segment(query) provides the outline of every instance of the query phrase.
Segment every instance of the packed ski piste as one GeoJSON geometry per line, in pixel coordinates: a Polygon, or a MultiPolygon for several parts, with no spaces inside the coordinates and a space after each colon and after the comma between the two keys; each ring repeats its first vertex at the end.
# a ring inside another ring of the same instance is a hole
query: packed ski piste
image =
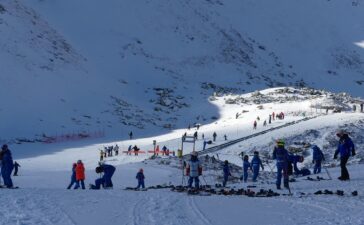
{"type": "Polygon", "coordinates": [[[164,135],[138,138],[138,130],[126,131],[122,140],[102,143],[74,142],[48,143],[18,143],[11,141],[2,143],[0,158],[1,164],[0,224],[183,224],[364,224],[362,213],[364,207],[363,196],[364,175],[363,170],[364,123],[363,100],[343,94],[337,94],[310,89],[274,88],[241,95],[215,96],[209,100],[220,109],[220,117],[214,123],[208,124],[192,121],[184,129],[174,130],[164,135]]]}

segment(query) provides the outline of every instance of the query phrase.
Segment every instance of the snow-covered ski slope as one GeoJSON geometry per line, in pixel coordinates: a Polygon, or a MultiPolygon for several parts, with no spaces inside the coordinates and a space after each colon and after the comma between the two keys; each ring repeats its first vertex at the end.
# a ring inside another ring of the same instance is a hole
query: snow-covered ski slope
{"type": "MultiPolygon", "coordinates": [[[[197,128],[175,130],[169,134],[147,138],[96,144],[72,142],[45,144],[23,144],[10,146],[16,159],[21,165],[20,176],[14,178],[14,184],[21,187],[17,190],[1,189],[0,201],[9,203],[0,209],[0,224],[119,224],[253,224],[261,225],[270,224],[362,224],[363,192],[361,188],[364,184],[361,172],[364,165],[356,163],[364,158],[362,150],[363,146],[364,113],[345,111],[341,113],[334,113],[330,109],[327,115],[324,109],[310,108],[322,106],[348,108],[352,105],[351,98],[313,90],[286,88],[277,88],[241,95],[233,95],[210,98],[211,102],[219,109],[221,117],[215,123],[204,124],[198,129],[199,138],[196,144],[196,150],[202,150],[201,134],[205,134],[205,140],[210,140],[214,131],[218,134],[217,139],[213,146],[225,143],[230,140],[245,136],[310,116],[318,116],[316,118],[261,135],[217,152],[221,161],[226,159],[238,165],[242,164],[238,155],[242,150],[249,154],[255,150],[260,151],[266,167],[259,182],[253,184],[249,178],[248,183],[227,183],[230,187],[245,188],[249,185],[257,185],[253,190],[275,188],[274,177],[266,163],[276,138],[285,138],[288,147],[297,141],[317,144],[323,149],[330,167],[338,162],[332,160],[335,142],[335,133],[337,129],[343,128],[350,132],[357,147],[357,156],[351,159],[349,169],[351,176],[351,182],[341,182],[335,179],[339,174],[339,167],[329,168],[333,180],[309,181],[299,178],[297,182],[291,183],[292,196],[282,196],[271,198],[252,198],[244,196],[189,196],[184,193],[176,193],[165,189],[142,192],[126,191],[121,189],[136,186],[135,174],[142,167],[145,172],[147,186],[169,184],[179,185],[182,181],[181,170],[170,165],[168,157],[163,160],[145,160],[148,156],[141,154],[137,156],[122,155],[106,158],[105,162],[117,166],[113,181],[115,186],[113,190],[64,190],[70,180],[70,168],[73,162],[79,159],[83,160],[86,168],[86,184],[93,183],[98,176],[93,172],[99,159],[99,147],[118,144],[123,151],[130,145],[136,144],[143,150],[152,149],[153,139],[161,146],[166,145],[173,151],[180,147],[182,134],[186,132],[192,135],[197,128]],[[272,112],[285,112],[285,120],[274,120],[264,128],[263,123],[272,112]],[[317,191],[327,189],[332,191],[345,190],[345,196],[329,195],[313,195],[317,191]],[[253,122],[259,116],[257,130],[253,130],[253,122]],[[360,193],[355,197],[350,194],[356,190],[360,193]],[[227,135],[228,141],[224,140],[223,134],[227,135]],[[235,103],[226,105],[226,101],[235,103]],[[238,111],[239,117],[235,119],[238,111]]],[[[201,179],[201,184],[207,183],[213,185],[222,181],[215,178],[223,172],[217,169],[203,172],[205,177],[201,179]]],[[[310,153],[308,149],[304,165],[310,168],[310,153]]],[[[185,145],[185,153],[192,151],[192,145],[185,145]]],[[[287,190],[281,190],[279,194],[288,194],[287,190]]],[[[323,172],[320,176],[328,178],[323,172]]]]}
{"type": "Polygon", "coordinates": [[[222,1],[218,0],[179,1],[175,0],[149,1],[124,1],[112,0],[101,3],[95,0],[64,1],[36,0],[1,0],[0,23],[0,65],[2,69],[0,79],[0,115],[2,123],[0,129],[1,139],[12,140],[16,138],[39,139],[42,134],[51,136],[81,132],[91,133],[102,129],[110,140],[117,140],[133,129],[138,137],[150,137],[184,127],[193,122],[210,123],[220,116],[218,109],[206,99],[214,93],[243,93],[272,86],[295,85],[306,85],[338,92],[345,91],[356,96],[363,96],[363,47],[364,34],[362,25],[364,1],[312,0],[297,2],[286,0],[271,1],[235,0],[222,1]]]}
{"type": "MultiPolygon", "coordinates": [[[[211,103],[219,108],[220,118],[211,124],[204,124],[198,129],[194,127],[175,130],[167,134],[146,138],[108,142],[103,142],[96,144],[88,142],[43,143],[14,145],[17,149],[14,153],[17,158],[23,158],[22,163],[26,164],[28,168],[52,170],[68,170],[69,162],[77,158],[82,158],[89,165],[96,165],[99,159],[99,151],[106,146],[119,144],[121,151],[126,151],[129,145],[137,145],[142,151],[153,150],[153,139],[161,149],[164,145],[175,152],[182,147],[181,137],[185,134],[192,136],[197,130],[198,136],[195,146],[196,151],[202,150],[204,141],[213,140],[212,133],[217,132],[217,140],[206,148],[225,144],[231,141],[282,126],[289,123],[311,117],[315,118],[275,130],[266,133],[221,150],[222,155],[239,159],[237,156],[241,151],[248,152],[255,150],[270,151],[275,139],[282,138],[287,139],[287,144],[292,144],[296,141],[306,141],[310,143],[314,142],[320,146],[325,147],[325,151],[331,151],[334,146],[328,146],[324,143],[332,141],[325,136],[333,136],[337,129],[349,126],[349,130],[354,135],[358,135],[359,147],[363,144],[360,140],[364,115],[358,112],[354,113],[350,110],[352,98],[348,97],[340,97],[331,93],[305,89],[283,88],[275,88],[247,94],[211,98],[211,103]],[[274,119],[269,125],[269,114],[284,112],[285,120],[274,119]],[[344,111],[340,113],[334,113],[330,109],[327,115],[325,109],[317,109],[321,107],[342,107],[344,111]],[[313,135],[305,135],[305,132],[313,130],[319,133],[313,135]],[[258,128],[253,130],[253,123],[256,119],[258,128]],[[263,126],[264,121],[268,122],[267,126],[263,126]],[[234,104],[225,104],[233,100],[234,104]],[[225,141],[224,134],[228,138],[225,141]],[[238,118],[235,117],[238,112],[238,118]]],[[[106,160],[116,165],[141,161],[151,156],[151,154],[141,154],[137,157],[123,155],[106,160]]],[[[184,143],[184,154],[190,153],[193,149],[193,144],[184,143]]]]}

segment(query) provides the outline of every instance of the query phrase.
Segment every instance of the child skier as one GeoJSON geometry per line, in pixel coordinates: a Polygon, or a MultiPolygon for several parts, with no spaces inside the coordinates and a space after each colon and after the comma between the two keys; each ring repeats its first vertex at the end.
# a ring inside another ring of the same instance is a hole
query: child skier
{"type": "Polygon", "coordinates": [[[80,182],[81,184],[82,189],[85,189],[85,183],[84,185],[85,175],[85,169],[83,164],[81,160],[78,160],[77,163],[77,165],[75,169],[76,173],[76,185],[74,189],[78,189],[80,186],[80,182]]]}
{"type": "Polygon", "coordinates": [[[228,177],[231,176],[229,165],[228,161],[226,160],[224,161],[223,170],[223,176],[224,174],[223,183],[223,187],[225,187],[228,180],[228,177]]]}
{"type": "Polygon", "coordinates": [[[259,152],[255,150],[253,158],[251,162],[251,166],[253,171],[253,182],[256,182],[257,180],[258,175],[259,177],[259,171],[261,166],[262,170],[264,170],[264,167],[261,160],[259,156],[259,152]]]}
{"type": "Polygon", "coordinates": [[[14,165],[14,172],[13,176],[18,176],[18,168],[21,167],[20,164],[18,164],[15,160],[14,165]]]}
{"type": "Polygon", "coordinates": [[[145,186],[144,181],[145,177],[143,173],[143,169],[140,169],[136,176],[137,181],[138,179],[138,184],[137,188],[138,190],[141,186],[144,190],[145,186]]]}
{"type": "Polygon", "coordinates": [[[312,163],[316,164],[314,166],[314,174],[317,174],[321,172],[321,162],[326,160],[325,159],[324,156],[321,150],[318,146],[314,145],[312,148],[313,152],[313,158],[312,163]]]}
{"type": "Polygon", "coordinates": [[[243,159],[243,176],[241,177],[241,181],[242,179],[246,184],[248,177],[248,170],[251,169],[251,164],[249,162],[249,156],[247,155],[245,155],[243,159]]]}
{"type": "Polygon", "coordinates": [[[71,189],[72,187],[76,182],[76,168],[77,164],[75,163],[73,163],[72,169],[71,182],[67,188],[67,189],[71,189]]]}

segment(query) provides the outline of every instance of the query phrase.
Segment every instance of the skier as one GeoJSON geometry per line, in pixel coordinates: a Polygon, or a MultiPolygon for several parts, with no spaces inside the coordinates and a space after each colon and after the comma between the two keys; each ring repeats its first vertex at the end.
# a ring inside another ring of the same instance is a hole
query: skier
{"type": "Polygon", "coordinates": [[[245,155],[243,159],[243,174],[241,178],[241,180],[243,180],[246,184],[248,177],[248,170],[251,169],[251,164],[249,162],[249,156],[247,155],[245,155]]]}
{"type": "Polygon", "coordinates": [[[226,160],[224,161],[223,170],[223,187],[225,187],[228,180],[228,177],[231,176],[229,165],[228,160],[226,160]]]}
{"type": "Polygon", "coordinates": [[[132,147],[132,145],[129,145],[128,150],[128,155],[131,155],[132,147]]]}
{"type": "Polygon", "coordinates": [[[95,168],[96,173],[101,174],[99,173],[104,173],[104,175],[102,177],[95,180],[95,185],[91,184],[90,187],[90,189],[100,189],[101,185],[105,189],[114,187],[111,179],[116,169],[114,166],[105,164],[103,164],[95,168]]]}
{"type": "Polygon", "coordinates": [[[204,141],[203,144],[203,150],[207,149],[206,148],[207,143],[208,144],[212,144],[212,141],[210,140],[208,141],[204,141]]]}
{"type": "Polygon", "coordinates": [[[273,111],[272,115],[272,119],[275,120],[275,113],[273,111]]]}
{"type": "Polygon", "coordinates": [[[364,103],[361,103],[360,106],[360,110],[363,114],[364,110],[363,112],[364,108],[364,103]]]}
{"type": "Polygon", "coordinates": [[[131,130],[129,133],[129,139],[132,140],[133,138],[133,132],[131,130]]]}
{"type": "Polygon", "coordinates": [[[301,163],[304,161],[304,157],[299,155],[291,154],[293,153],[288,153],[288,163],[287,172],[289,176],[295,174],[294,175],[298,176],[299,175],[306,176],[311,174],[310,170],[309,170],[306,168],[298,169],[297,162],[301,163]],[[293,172],[294,170],[294,173],[293,172]]]}
{"type": "Polygon", "coordinates": [[[272,116],[273,115],[269,115],[269,124],[271,124],[272,116]]]}
{"type": "Polygon", "coordinates": [[[76,187],[75,185],[74,189],[78,189],[80,186],[80,182],[81,184],[82,189],[85,189],[85,183],[84,185],[85,175],[85,169],[83,164],[81,160],[78,160],[77,163],[77,165],[75,169],[76,173],[76,187]]]}
{"type": "Polygon", "coordinates": [[[253,129],[256,129],[257,127],[257,121],[254,121],[253,125],[253,129]]]}
{"type": "Polygon", "coordinates": [[[257,115],[257,120],[260,121],[260,117],[258,116],[257,115]]]}
{"type": "Polygon", "coordinates": [[[135,145],[133,148],[133,150],[136,156],[138,156],[138,152],[140,149],[135,145]]]}
{"type": "Polygon", "coordinates": [[[137,172],[136,178],[138,181],[137,189],[139,189],[141,186],[144,190],[145,186],[144,181],[145,177],[143,173],[143,169],[141,168],[138,173],[137,172]]]}
{"type": "Polygon", "coordinates": [[[215,131],[213,134],[213,140],[215,143],[217,135],[215,131]]]}
{"type": "Polygon", "coordinates": [[[236,114],[236,119],[238,119],[239,115],[238,111],[236,114]]]}
{"type": "Polygon", "coordinates": [[[205,138],[203,133],[202,136],[203,141],[205,138]]]}
{"type": "Polygon", "coordinates": [[[274,149],[273,154],[273,159],[277,160],[276,161],[277,171],[277,176],[276,185],[277,189],[281,189],[281,185],[282,173],[283,172],[284,187],[287,188],[289,188],[289,183],[287,167],[288,167],[288,152],[284,147],[285,143],[283,140],[279,140],[277,141],[277,145],[274,149]]]}
{"type": "Polygon", "coordinates": [[[100,161],[103,161],[104,155],[104,154],[103,150],[100,150],[100,161]]]}
{"type": "Polygon", "coordinates": [[[166,155],[167,147],[164,145],[162,149],[162,155],[166,155]]]}
{"type": "Polygon", "coordinates": [[[264,171],[264,167],[261,160],[259,156],[259,152],[255,150],[253,158],[251,162],[251,166],[253,171],[253,182],[256,182],[259,175],[260,166],[264,171]]]}
{"type": "Polygon", "coordinates": [[[191,154],[191,158],[187,165],[186,166],[186,175],[189,176],[188,185],[189,188],[193,187],[192,186],[193,180],[195,183],[195,188],[198,189],[199,187],[199,176],[202,175],[202,168],[200,163],[198,159],[198,155],[197,152],[193,151],[191,154]]]}
{"type": "Polygon", "coordinates": [[[8,148],[8,145],[4,144],[1,149],[2,149],[1,153],[0,154],[0,160],[2,161],[1,172],[3,178],[4,184],[7,188],[13,188],[13,183],[11,178],[11,174],[13,169],[13,161],[11,152],[8,148]]]}
{"type": "Polygon", "coordinates": [[[355,147],[351,139],[345,131],[339,131],[336,135],[340,138],[339,141],[338,147],[334,155],[334,159],[337,159],[337,156],[340,152],[340,158],[341,176],[337,178],[342,181],[349,180],[350,180],[350,177],[348,171],[346,167],[347,162],[350,156],[355,156],[355,147]]]}
{"type": "Polygon", "coordinates": [[[227,135],[225,133],[224,138],[224,140],[227,141],[227,135]]]}
{"type": "Polygon", "coordinates": [[[75,163],[73,163],[72,169],[71,182],[67,188],[67,189],[71,189],[72,187],[76,182],[76,168],[77,164],[75,163]]]}
{"type": "Polygon", "coordinates": [[[115,154],[115,156],[118,156],[119,152],[119,146],[116,144],[114,148],[115,154]]]}
{"type": "Polygon", "coordinates": [[[14,165],[14,172],[13,176],[18,176],[18,168],[21,167],[20,164],[18,164],[15,160],[14,165]]]}
{"type": "Polygon", "coordinates": [[[321,162],[324,161],[325,161],[324,155],[321,150],[317,145],[315,145],[312,147],[313,153],[313,158],[312,163],[315,164],[313,173],[316,174],[320,173],[321,171],[321,162]]]}
{"type": "Polygon", "coordinates": [[[263,125],[263,126],[267,126],[267,123],[265,119],[263,125]]]}
{"type": "Polygon", "coordinates": [[[356,105],[353,105],[353,111],[356,112],[356,105]]]}
{"type": "Polygon", "coordinates": [[[198,132],[196,131],[193,136],[194,136],[194,139],[197,140],[198,138],[198,132]]]}

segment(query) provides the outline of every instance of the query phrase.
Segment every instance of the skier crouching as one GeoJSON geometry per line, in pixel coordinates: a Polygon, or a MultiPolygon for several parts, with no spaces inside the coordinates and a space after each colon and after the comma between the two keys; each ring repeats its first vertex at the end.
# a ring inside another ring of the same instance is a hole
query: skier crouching
{"type": "Polygon", "coordinates": [[[193,187],[192,186],[193,180],[195,183],[195,188],[198,189],[199,187],[199,176],[202,175],[202,168],[199,161],[197,156],[197,152],[193,151],[191,155],[191,158],[186,167],[186,175],[189,176],[188,185],[189,188],[193,187]]]}
{"type": "Polygon", "coordinates": [[[116,169],[114,166],[105,164],[101,164],[103,165],[98,166],[95,170],[97,174],[103,173],[103,175],[102,177],[95,180],[95,185],[91,184],[90,185],[90,189],[100,189],[101,185],[105,189],[114,187],[111,179],[116,169]]]}

